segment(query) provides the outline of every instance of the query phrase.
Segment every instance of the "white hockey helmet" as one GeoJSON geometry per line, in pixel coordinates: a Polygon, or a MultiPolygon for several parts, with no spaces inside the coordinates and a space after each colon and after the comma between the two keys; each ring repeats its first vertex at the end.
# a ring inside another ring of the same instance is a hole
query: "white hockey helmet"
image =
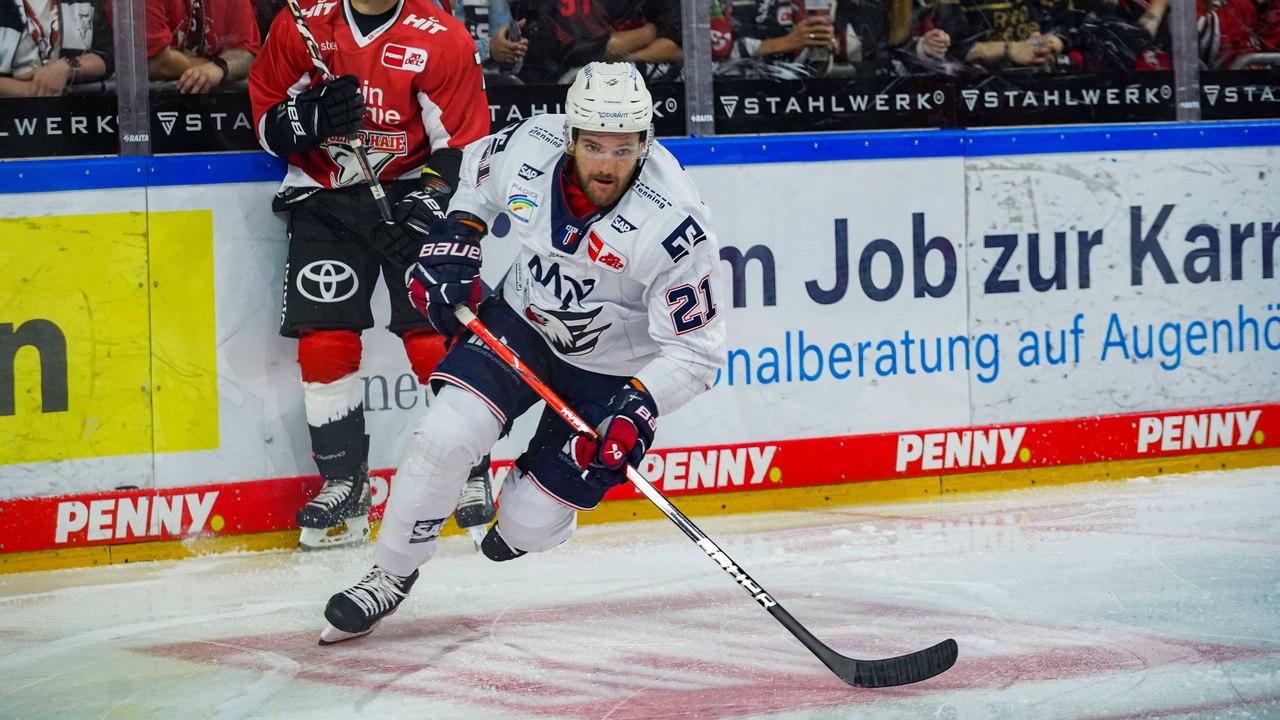
{"type": "Polygon", "coordinates": [[[593,62],[580,69],[567,93],[565,104],[565,138],[567,150],[572,155],[575,138],[573,130],[583,130],[611,133],[644,133],[642,157],[647,156],[653,138],[652,121],[653,113],[651,96],[641,75],[633,64],[593,62]]]}

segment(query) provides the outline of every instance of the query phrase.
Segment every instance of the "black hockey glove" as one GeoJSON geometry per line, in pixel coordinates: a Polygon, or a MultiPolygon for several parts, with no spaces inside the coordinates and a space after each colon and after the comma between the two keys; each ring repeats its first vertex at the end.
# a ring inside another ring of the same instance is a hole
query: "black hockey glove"
{"type": "Polygon", "coordinates": [[[579,435],[573,439],[572,448],[575,459],[584,470],[583,479],[590,483],[607,488],[627,481],[623,465],[638,466],[654,439],[658,414],[654,400],[638,381],[633,379],[611,398],[605,418],[597,428],[598,442],[579,435]]]}
{"type": "Polygon", "coordinates": [[[435,222],[445,217],[444,208],[429,192],[419,190],[409,194],[393,207],[391,221],[378,223],[373,230],[371,238],[375,248],[394,266],[402,272],[418,259],[419,252],[435,222]]]}
{"type": "Polygon", "coordinates": [[[312,149],[330,137],[351,135],[361,127],[365,109],[359,90],[359,81],[354,75],[345,75],[311,88],[276,105],[268,114],[264,129],[264,139],[271,150],[280,157],[312,149]]]}
{"type": "Polygon", "coordinates": [[[460,331],[463,325],[454,317],[454,306],[464,302],[474,311],[481,299],[483,288],[479,275],[482,260],[481,241],[483,233],[472,224],[452,217],[436,221],[421,246],[417,262],[411,269],[408,284],[410,302],[430,321],[433,327],[450,342],[460,331]]]}

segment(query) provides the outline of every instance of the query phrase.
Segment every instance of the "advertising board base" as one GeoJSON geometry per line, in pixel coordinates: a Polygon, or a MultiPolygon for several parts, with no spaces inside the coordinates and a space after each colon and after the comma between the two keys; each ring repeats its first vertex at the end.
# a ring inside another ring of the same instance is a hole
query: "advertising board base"
{"type": "MultiPolygon", "coordinates": [[[[1280,448],[1262,449],[1031,468],[796,487],[763,489],[680,497],[677,502],[681,511],[693,518],[721,515],[877,504],[985,492],[994,492],[1095,481],[1110,481],[1175,474],[1280,465],[1280,448]]],[[[173,560],[223,553],[297,549],[297,530],[265,532],[0,554],[0,574],[8,574],[162,560],[173,560]]],[[[647,500],[623,500],[603,503],[597,510],[579,515],[580,525],[663,519],[664,515],[647,500]]],[[[443,537],[465,534],[451,519],[442,532],[443,537]]],[[[381,522],[374,521],[371,525],[375,540],[381,522]]]]}

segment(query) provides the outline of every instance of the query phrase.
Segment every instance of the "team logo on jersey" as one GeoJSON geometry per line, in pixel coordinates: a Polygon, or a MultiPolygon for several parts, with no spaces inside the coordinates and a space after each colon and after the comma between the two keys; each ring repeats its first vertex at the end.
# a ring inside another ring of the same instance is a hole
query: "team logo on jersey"
{"type": "Polygon", "coordinates": [[[405,155],[407,151],[407,132],[387,132],[364,130],[359,130],[359,136],[369,152],[381,152],[396,155],[405,155]]]}
{"type": "Polygon", "coordinates": [[[686,217],[669,236],[662,241],[662,246],[669,254],[673,262],[678,262],[686,256],[694,247],[707,239],[706,233],[692,217],[686,217]]]}
{"type": "Polygon", "coordinates": [[[313,302],[324,303],[337,303],[353,296],[359,288],[358,277],[351,267],[342,262],[334,260],[319,260],[308,264],[299,271],[296,281],[296,286],[300,294],[313,302]]]}
{"type": "MultiPolygon", "coordinates": [[[[346,187],[365,181],[358,156],[344,137],[327,141],[323,145],[337,169],[330,177],[333,187],[346,187]]],[[[398,155],[404,155],[404,149],[397,152],[371,148],[366,154],[369,165],[374,175],[378,176],[398,155]]],[[[360,134],[362,139],[368,138],[372,142],[394,146],[393,137],[396,133],[368,133],[363,130],[360,134]]]]}
{"type": "Polygon", "coordinates": [[[539,194],[515,184],[507,202],[507,208],[515,219],[526,224],[531,222],[533,215],[539,204],[539,194]]]}
{"type": "Polygon", "coordinates": [[[519,177],[525,180],[533,180],[538,177],[543,175],[544,171],[533,167],[527,164],[523,164],[517,173],[519,177]]]}
{"type": "Polygon", "coordinates": [[[623,255],[607,244],[593,230],[588,233],[588,255],[593,262],[616,274],[622,272],[626,265],[627,261],[623,255]]]}
{"type": "Polygon", "coordinates": [[[588,312],[555,311],[530,305],[525,307],[525,315],[543,335],[558,353],[565,356],[574,356],[588,354],[596,347],[600,334],[612,325],[608,324],[598,328],[592,328],[591,324],[603,308],[598,308],[588,312]]]}
{"type": "Polygon", "coordinates": [[[422,71],[427,66],[428,53],[423,49],[388,43],[384,48],[381,59],[382,64],[388,68],[418,72],[422,71]]]}
{"type": "Polygon", "coordinates": [[[623,216],[617,215],[611,223],[612,228],[619,233],[627,233],[636,230],[636,226],[629,222],[623,216]]]}

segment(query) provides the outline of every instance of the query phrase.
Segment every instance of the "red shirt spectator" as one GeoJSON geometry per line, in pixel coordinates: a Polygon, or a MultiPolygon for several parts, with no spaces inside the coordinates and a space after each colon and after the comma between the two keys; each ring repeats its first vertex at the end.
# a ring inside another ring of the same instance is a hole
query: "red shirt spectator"
{"type": "Polygon", "coordinates": [[[205,93],[224,82],[246,79],[250,65],[260,46],[260,37],[253,6],[250,0],[146,0],[148,73],[151,80],[177,80],[178,89],[185,93],[205,93]]]}

